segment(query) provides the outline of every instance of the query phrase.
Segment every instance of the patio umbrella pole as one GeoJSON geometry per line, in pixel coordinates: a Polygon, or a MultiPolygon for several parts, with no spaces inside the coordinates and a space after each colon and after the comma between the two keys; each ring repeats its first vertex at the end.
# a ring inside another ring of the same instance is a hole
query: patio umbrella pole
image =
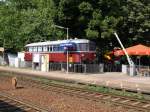
{"type": "Polygon", "coordinates": [[[135,73],[135,67],[133,62],[129,56],[122,43],[116,32],[114,34],[116,37],[124,52],[127,58],[130,68],[130,75],[133,76],[135,75],[134,71],[135,73]]]}

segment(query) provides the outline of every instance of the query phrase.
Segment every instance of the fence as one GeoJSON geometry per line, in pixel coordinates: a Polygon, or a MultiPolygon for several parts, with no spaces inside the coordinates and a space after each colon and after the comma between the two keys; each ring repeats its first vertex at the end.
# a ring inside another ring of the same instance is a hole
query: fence
{"type": "Polygon", "coordinates": [[[121,72],[122,70],[122,65],[120,64],[104,64],[104,72],[121,72]]]}
{"type": "MultiPolygon", "coordinates": [[[[69,72],[84,73],[98,73],[103,72],[103,67],[104,69],[103,64],[69,64],[68,71],[69,72]]],[[[67,64],[65,63],[50,63],[49,66],[49,71],[66,71],[67,69],[67,64]]]]}
{"type": "Polygon", "coordinates": [[[150,66],[146,66],[136,65],[136,69],[137,75],[142,76],[149,76],[150,78],[150,66]]]}
{"type": "MultiPolygon", "coordinates": [[[[135,75],[139,76],[143,76],[150,77],[150,66],[140,66],[142,65],[138,66],[140,65],[135,65],[135,75]]],[[[129,73],[130,71],[130,66],[128,64],[127,69],[127,74],[131,74],[129,73]]]]}

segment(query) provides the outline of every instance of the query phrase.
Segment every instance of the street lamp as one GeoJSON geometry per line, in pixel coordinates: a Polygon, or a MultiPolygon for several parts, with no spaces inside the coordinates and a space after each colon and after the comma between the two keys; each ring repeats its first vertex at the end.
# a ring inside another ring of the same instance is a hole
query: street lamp
{"type": "Polygon", "coordinates": [[[67,41],[69,37],[69,28],[67,27],[65,27],[57,25],[53,25],[53,26],[58,28],[67,30],[67,41]]]}
{"type": "MultiPolygon", "coordinates": [[[[4,49],[5,43],[5,38],[3,41],[3,45],[4,46],[0,47],[0,51],[2,51],[3,55],[3,65],[4,63],[4,57],[5,47],[4,49]]],[[[1,38],[1,40],[2,40],[2,39],[1,38]]]]}
{"type": "MultiPolygon", "coordinates": [[[[70,28],[57,25],[55,25],[53,26],[61,29],[65,29],[67,32],[67,40],[68,42],[69,34],[69,29],[70,28]]],[[[67,51],[67,75],[69,70],[69,66],[68,57],[69,59],[68,52],[68,48],[67,51]]]]}

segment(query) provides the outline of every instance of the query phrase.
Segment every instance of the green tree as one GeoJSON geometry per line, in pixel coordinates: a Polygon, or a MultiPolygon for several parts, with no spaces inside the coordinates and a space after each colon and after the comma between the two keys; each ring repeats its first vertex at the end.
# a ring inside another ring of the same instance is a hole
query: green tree
{"type": "Polygon", "coordinates": [[[117,30],[126,42],[126,44],[130,42],[130,44],[135,43],[139,43],[150,44],[148,40],[149,40],[150,33],[149,28],[150,30],[150,1],[144,0],[128,0],[122,5],[121,10],[121,14],[123,18],[120,25],[119,25],[117,30]]]}
{"type": "Polygon", "coordinates": [[[38,0],[40,1],[34,0],[24,0],[26,1],[20,0],[6,0],[3,5],[1,5],[0,15],[1,15],[0,23],[2,28],[1,27],[0,36],[1,38],[5,38],[7,41],[7,43],[5,45],[6,48],[12,48],[15,50],[19,50],[23,49],[25,44],[33,42],[49,40],[52,39],[54,34],[53,33],[54,28],[50,27],[54,24],[53,21],[53,20],[55,16],[55,6],[52,0],[38,0]]]}
{"type": "Polygon", "coordinates": [[[49,40],[64,39],[66,36],[66,30],[55,28],[54,24],[69,28],[69,34],[70,38],[87,38],[91,40],[94,40],[101,49],[106,50],[111,49],[115,46],[119,46],[117,41],[113,34],[114,31],[116,31],[126,47],[134,43],[139,43],[150,44],[150,0],[4,0],[0,2],[0,44],[2,45],[4,39],[7,41],[5,45],[6,48],[12,48],[17,51],[23,50],[25,44],[33,42],[44,41],[49,40]]]}

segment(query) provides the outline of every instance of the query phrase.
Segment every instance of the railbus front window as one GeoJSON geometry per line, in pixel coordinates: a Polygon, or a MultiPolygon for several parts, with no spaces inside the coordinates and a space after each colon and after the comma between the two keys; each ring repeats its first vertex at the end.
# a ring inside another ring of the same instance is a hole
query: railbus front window
{"type": "Polygon", "coordinates": [[[26,47],[25,50],[27,52],[29,52],[29,47],[26,47]]]}
{"type": "Polygon", "coordinates": [[[87,43],[79,43],[77,46],[78,51],[89,51],[89,47],[87,43]]]}
{"type": "Polygon", "coordinates": [[[27,51],[28,53],[29,49],[28,47],[24,49],[26,50],[24,51],[27,51]]]}
{"type": "Polygon", "coordinates": [[[96,47],[95,43],[91,42],[89,46],[89,50],[92,51],[96,51],[96,47]]]}
{"type": "Polygon", "coordinates": [[[33,48],[31,47],[29,47],[29,52],[32,52],[33,50],[33,48]]]}

